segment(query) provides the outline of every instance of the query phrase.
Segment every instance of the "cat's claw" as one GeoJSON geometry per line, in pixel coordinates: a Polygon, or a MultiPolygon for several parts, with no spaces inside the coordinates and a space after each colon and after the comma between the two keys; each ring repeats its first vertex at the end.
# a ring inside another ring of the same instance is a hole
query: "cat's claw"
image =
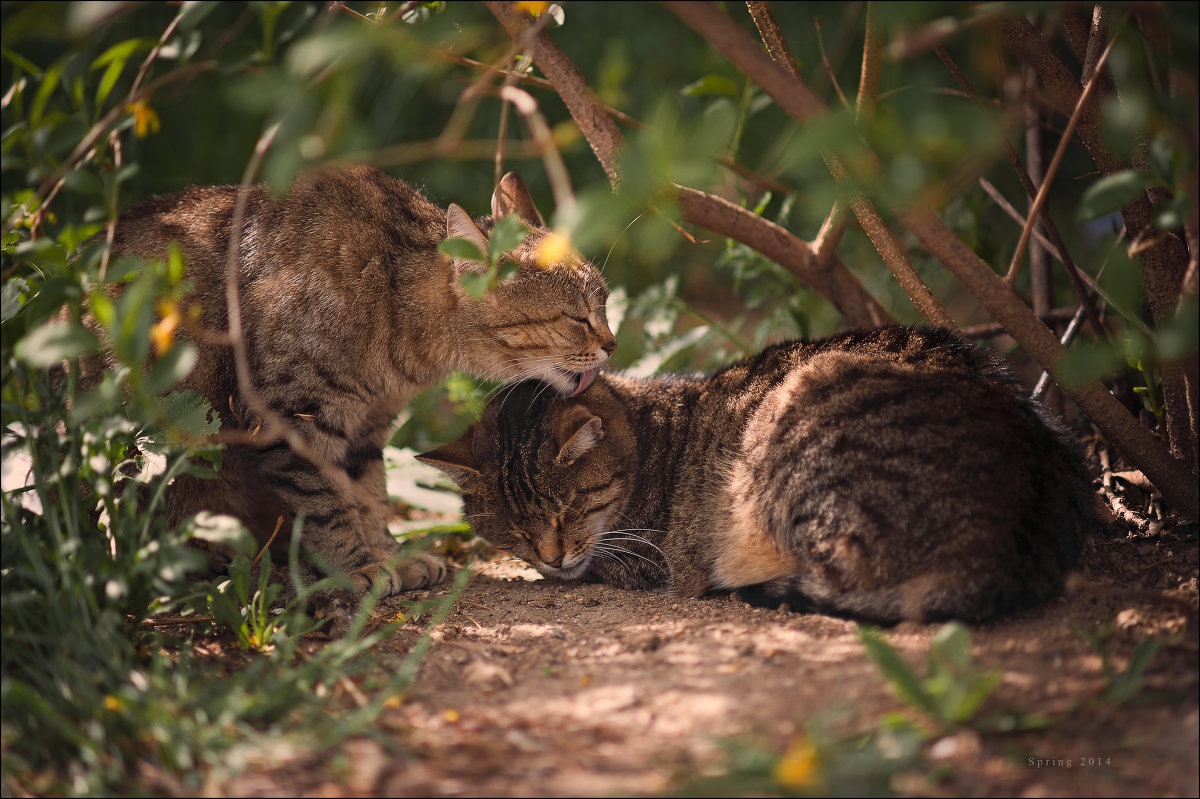
{"type": "Polygon", "coordinates": [[[381,571],[385,571],[388,578],[383,596],[390,596],[404,592],[431,587],[441,582],[446,577],[447,569],[443,560],[433,555],[422,553],[410,559],[403,560],[390,566],[383,563],[372,564],[356,571],[353,576],[356,585],[362,591],[368,591],[381,571]]]}

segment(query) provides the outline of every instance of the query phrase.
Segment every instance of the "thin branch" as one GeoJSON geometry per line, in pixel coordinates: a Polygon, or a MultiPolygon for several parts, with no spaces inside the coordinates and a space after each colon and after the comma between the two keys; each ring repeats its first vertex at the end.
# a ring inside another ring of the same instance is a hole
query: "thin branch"
{"type": "Polygon", "coordinates": [[[772,60],[786,68],[796,79],[802,79],[794,58],[779,27],[768,0],[747,0],[746,5],[772,60]]]}
{"type": "Polygon", "coordinates": [[[832,267],[825,267],[810,246],[783,228],[719,197],[682,186],[676,186],[684,219],[750,246],[780,264],[804,283],[811,286],[839,310],[848,321],[858,326],[887,324],[894,321],[880,305],[865,292],[855,276],[835,260],[832,267]]]}
{"type": "MultiPolygon", "coordinates": [[[[1062,162],[1073,133],[1089,103],[1091,95],[1097,83],[1094,72],[1084,89],[1063,133],[1037,193],[1010,263],[1009,273],[1013,274],[1024,255],[1024,251],[1030,237],[1034,223],[1041,214],[1049,193],[1049,188],[1062,162]]],[[[1096,64],[1096,71],[1101,70],[1116,42],[1116,38],[1109,42],[1096,64]]]]}
{"type": "MultiPolygon", "coordinates": [[[[808,88],[796,72],[787,72],[786,67],[762,53],[740,29],[723,29],[729,20],[720,12],[707,13],[713,6],[697,3],[668,3],[669,8],[692,26],[780,102],[778,93],[794,98],[802,88],[805,94],[795,106],[798,112],[822,113],[823,105],[808,88]],[[775,86],[775,92],[763,85],[763,78],[775,86]],[[737,53],[749,62],[736,60],[729,53],[737,53]]],[[[956,325],[914,269],[899,244],[870,201],[858,191],[850,194],[850,204],[860,224],[917,309],[930,324],[955,329],[956,325]]],[[[859,91],[860,109],[874,107],[870,92],[872,83],[877,90],[879,49],[877,39],[868,34],[868,40],[874,42],[874,47],[864,48],[863,74],[868,88],[859,91]]],[[[849,177],[837,155],[827,152],[822,154],[831,173],[841,183],[849,177]]],[[[761,15],[754,20],[761,30],[767,29],[766,38],[776,42],[783,38],[772,17],[761,15]]],[[[872,17],[869,5],[866,22],[870,26],[872,17]]]]}
{"type": "MultiPolygon", "coordinates": [[[[970,326],[960,329],[963,335],[970,338],[989,338],[1004,335],[1008,335],[1008,331],[999,323],[994,322],[970,326]]],[[[1045,323],[1055,323],[1072,320],[1081,313],[1079,308],[1058,308],[1036,315],[1045,323]]]]}
{"type": "Polygon", "coordinates": [[[504,86],[500,92],[501,99],[512,104],[524,118],[541,153],[554,195],[556,208],[568,219],[576,219],[575,200],[566,168],[561,156],[554,142],[552,133],[538,110],[537,104],[527,92],[513,86],[504,86]]]}
{"type": "Polygon", "coordinates": [[[822,270],[829,269],[836,259],[836,253],[847,224],[847,217],[844,207],[836,200],[822,225],[813,244],[813,248],[818,268],[822,270]]]}
{"type": "MultiPolygon", "coordinates": [[[[603,107],[573,63],[544,32],[539,30],[533,50],[534,62],[553,83],[576,123],[580,127],[614,187],[620,183],[617,153],[623,139],[615,123],[609,115],[602,111],[603,107]]],[[[520,13],[509,3],[502,0],[488,0],[484,4],[506,29],[513,40],[521,43],[530,27],[520,13]]]]}
{"type": "MultiPolygon", "coordinates": [[[[1078,300],[1084,308],[1089,324],[1098,338],[1107,339],[1108,335],[1101,322],[1091,297],[1084,287],[1084,281],[1091,281],[1075,264],[1048,210],[1044,207],[1040,222],[1051,242],[1042,241],[1042,245],[1062,263],[1078,300]]],[[[1001,144],[1030,200],[1035,198],[1038,190],[1021,159],[1005,136],[1000,135],[1001,144]]],[[[937,46],[934,50],[968,97],[983,102],[966,77],[945,49],[937,46]]],[[[998,191],[989,190],[991,184],[981,178],[981,185],[1007,210],[1012,208],[998,191]]],[[[1011,212],[1022,226],[1032,215],[1032,208],[1029,217],[1011,212]]],[[[1034,235],[1041,236],[1035,227],[1034,235]]]]}
{"type": "Polygon", "coordinates": [[[879,33],[875,24],[874,3],[868,2],[867,7],[861,75],[855,110],[855,122],[861,125],[874,114],[877,103],[882,59],[882,45],[879,33]]]}
{"type": "Polygon", "coordinates": [[[239,186],[230,225],[230,235],[226,258],[225,291],[229,342],[233,351],[235,371],[239,393],[249,408],[265,425],[262,436],[257,435],[257,430],[251,433],[251,439],[260,446],[275,440],[284,440],[293,451],[310,462],[343,497],[352,494],[349,479],[345,472],[336,468],[324,457],[307,444],[292,425],[267,405],[260,397],[252,381],[246,344],[243,332],[239,287],[239,253],[246,208],[251,188],[265,155],[280,129],[282,122],[275,122],[258,139],[239,186]]]}
{"type": "Polygon", "coordinates": [[[846,96],[841,88],[835,72],[830,60],[826,53],[822,34],[822,30],[818,19],[813,19],[817,34],[817,39],[822,61],[825,71],[823,74],[827,76],[840,100],[843,108],[849,108],[850,104],[846,96]]]}

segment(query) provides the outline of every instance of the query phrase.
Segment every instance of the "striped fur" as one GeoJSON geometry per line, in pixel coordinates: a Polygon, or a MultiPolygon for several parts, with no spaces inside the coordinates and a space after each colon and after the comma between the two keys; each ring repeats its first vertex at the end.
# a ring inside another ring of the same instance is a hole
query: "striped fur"
{"type": "MultiPolygon", "coordinates": [[[[295,426],[306,443],[334,468],[324,474],[282,441],[229,447],[218,480],[178,479],[168,497],[168,515],[176,522],[202,509],[236,515],[264,541],[282,516],[289,531],[293,517],[303,513],[302,547],[333,568],[350,574],[362,589],[386,574],[389,594],[440,581],[445,567],[433,556],[395,564],[398,546],[387,530],[383,448],[390,436],[392,421],[412,397],[457,370],[508,383],[538,377],[567,395],[588,384],[615,346],[605,318],[606,285],[597,270],[575,252],[548,261],[538,248],[548,235],[519,176],[505,176],[492,201],[497,217],[517,212],[534,230],[511,255],[520,270],[477,301],[461,289],[460,276],[483,265],[446,258],[436,248],[448,235],[474,239],[483,249],[494,217],[472,219],[456,206],[438,208],[410,186],[368,166],[335,166],[301,177],[285,197],[277,199],[263,185],[249,190],[236,267],[249,369],[254,390],[269,409],[295,426]]],[[[262,422],[237,383],[231,349],[218,339],[227,330],[226,265],[237,187],[197,187],[140,204],[122,214],[115,232],[114,255],[164,258],[172,241],[182,247],[192,288],[187,302],[198,323],[183,332],[199,353],[195,366],[179,388],[200,392],[220,415],[222,430],[252,434],[262,422]]]]}
{"type": "Polygon", "coordinates": [[[533,383],[522,384],[493,400],[480,421],[461,439],[423,456],[463,486],[465,512],[479,534],[551,575],[696,596],[711,591],[736,590],[749,601],[878,621],[957,619],[977,621],[1042,603],[1059,592],[1097,518],[1089,479],[1071,436],[1027,395],[998,359],[943,329],[892,327],[844,333],[819,341],[781,343],[708,376],[636,380],[604,373],[586,393],[572,399],[550,396],[533,383]],[[589,425],[587,447],[562,457],[573,434],[589,425]]]}

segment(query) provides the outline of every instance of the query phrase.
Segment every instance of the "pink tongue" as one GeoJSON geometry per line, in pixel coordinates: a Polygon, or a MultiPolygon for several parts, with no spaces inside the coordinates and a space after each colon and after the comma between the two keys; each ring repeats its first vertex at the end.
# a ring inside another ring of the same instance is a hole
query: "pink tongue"
{"type": "Polygon", "coordinates": [[[600,369],[596,368],[583,373],[580,377],[580,381],[578,386],[574,392],[569,396],[577,396],[588,388],[594,380],[600,369]]]}

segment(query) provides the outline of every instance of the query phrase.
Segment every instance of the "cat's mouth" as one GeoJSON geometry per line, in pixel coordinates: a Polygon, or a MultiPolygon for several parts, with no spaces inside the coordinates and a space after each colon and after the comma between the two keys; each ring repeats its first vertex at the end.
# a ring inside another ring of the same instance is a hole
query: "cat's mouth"
{"type": "Polygon", "coordinates": [[[542,572],[546,575],[561,580],[575,580],[581,577],[588,567],[591,561],[590,554],[581,557],[573,563],[568,564],[565,560],[562,566],[558,567],[554,567],[544,563],[537,566],[538,570],[542,572]]]}
{"type": "Polygon", "coordinates": [[[568,396],[573,397],[579,395],[591,385],[600,371],[600,366],[581,373],[572,372],[555,367],[557,371],[563,375],[570,383],[571,391],[563,391],[568,396]]]}

